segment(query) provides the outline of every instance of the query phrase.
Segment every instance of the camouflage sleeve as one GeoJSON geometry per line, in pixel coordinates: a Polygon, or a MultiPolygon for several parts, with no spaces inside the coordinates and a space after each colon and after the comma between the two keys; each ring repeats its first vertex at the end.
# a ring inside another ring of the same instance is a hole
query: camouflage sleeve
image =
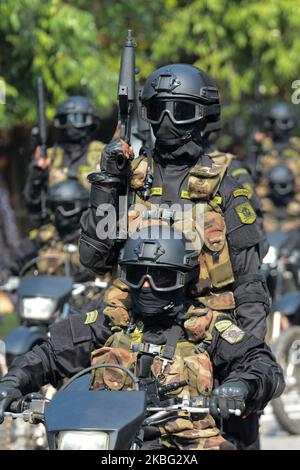
{"type": "Polygon", "coordinates": [[[237,379],[243,380],[249,384],[253,393],[248,402],[249,409],[256,410],[262,410],[270,400],[279,396],[282,392],[285,386],[283,374],[281,367],[276,361],[270,349],[264,342],[253,335],[241,329],[231,321],[227,320],[221,320],[220,322],[216,322],[213,334],[213,341],[210,347],[210,353],[214,368],[214,373],[220,384],[229,380],[237,379]]]}
{"type": "Polygon", "coordinates": [[[55,388],[60,380],[67,377],[68,378],[90,365],[90,355],[93,350],[102,346],[110,335],[110,330],[105,326],[103,316],[94,311],[86,314],[76,314],[72,315],[67,319],[53,324],[50,328],[50,332],[51,338],[15,360],[10,368],[6,377],[13,377],[18,387],[23,393],[27,393],[38,390],[45,384],[51,383],[55,388]]]}

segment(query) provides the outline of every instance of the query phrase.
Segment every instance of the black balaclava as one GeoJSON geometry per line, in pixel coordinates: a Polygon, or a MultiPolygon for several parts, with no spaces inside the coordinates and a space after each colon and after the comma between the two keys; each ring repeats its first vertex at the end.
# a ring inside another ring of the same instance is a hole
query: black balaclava
{"type": "Polygon", "coordinates": [[[159,163],[166,164],[170,163],[179,164],[183,163],[184,160],[188,158],[189,163],[192,165],[196,163],[199,158],[204,152],[201,137],[201,131],[204,124],[203,120],[187,124],[174,124],[166,113],[159,124],[154,125],[152,124],[153,131],[156,138],[154,157],[159,163]]]}
{"type": "Polygon", "coordinates": [[[153,290],[152,287],[143,288],[137,289],[131,289],[132,307],[134,315],[137,316],[148,323],[152,322],[157,323],[165,322],[169,320],[174,320],[177,316],[184,308],[184,289],[181,288],[171,292],[161,292],[153,290]]]}
{"type": "Polygon", "coordinates": [[[63,129],[60,130],[59,139],[61,142],[76,143],[85,142],[86,140],[90,140],[90,137],[94,129],[93,125],[91,126],[79,127],[81,128],[75,127],[68,119],[66,125],[63,129]]]}
{"type": "Polygon", "coordinates": [[[68,238],[69,239],[76,238],[80,227],[80,220],[82,212],[73,215],[69,217],[64,216],[59,210],[55,210],[54,220],[55,226],[59,234],[62,239],[68,238]]]}
{"type": "Polygon", "coordinates": [[[64,129],[60,129],[58,136],[58,143],[63,147],[64,151],[64,157],[65,163],[71,162],[72,163],[78,161],[86,154],[88,146],[91,140],[94,127],[90,126],[81,128],[76,128],[72,123],[68,121],[66,126],[64,129]]]}

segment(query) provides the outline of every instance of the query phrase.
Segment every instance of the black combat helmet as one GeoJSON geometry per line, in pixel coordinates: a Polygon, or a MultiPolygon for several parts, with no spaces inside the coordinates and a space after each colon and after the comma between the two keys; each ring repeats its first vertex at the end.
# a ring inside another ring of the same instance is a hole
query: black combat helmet
{"type": "Polygon", "coordinates": [[[54,127],[60,131],[60,137],[61,141],[72,142],[78,142],[90,139],[91,134],[96,130],[100,122],[99,117],[89,100],[82,96],[73,96],[58,105],[54,119],[54,127]]]}
{"type": "Polygon", "coordinates": [[[273,134],[277,135],[286,134],[294,128],[296,124],[296,119],[295,114],[292,108],[288,103],[283,102],[279,102],[272,105],[266,113],[265,124],[266,129],[273,134]]]}
{"type": "Polygon", "coordinates": [[[79,229],[79,223],[82,212],[88,207],[89,195],[88,191],[74,178],[56,184],[50,187],[47,194],[47,205],[50,211],[55,217],[55,224],[58,230],[62,230],[70,232],[79,229]]]}
{"type": "Polygon", "coordinates": [[[293,198],[295,187],[295,180],[293,172],[286,166],[282,164],[280,164],[273,167],[270,171],[268,176],[270,189],[270,194],[272,199],[282,205],[293,198]]]}
{"type": "Polygon", "coordinates": [[[146,278],[148,279],[154,291],[172,291],[183,287],[198,276],[199,272],[198,253],[192,245],[184,236],[181,232],[169,226],[159,225],[153,225],[142,229],[126,241],[124,248],[121,252],[119,262],[121,279],[129,286],[134,289],[139,289],[143,284],[146,278]]]}
{"type": "Polygon", "coordinates": [[[166,113],[175,124],[187,124],[203,120],[202,131],[202,135],[212,131],[219,130],[221,126],[220,117],[221,111],[219,93],[218,89],[212,79],[203,71],[191,65],[185,64],[171,64],[160,68],[153,73],[146,81],[141,95],[142,111],[142,117],[153,125],[158,124],[166,113]]]}

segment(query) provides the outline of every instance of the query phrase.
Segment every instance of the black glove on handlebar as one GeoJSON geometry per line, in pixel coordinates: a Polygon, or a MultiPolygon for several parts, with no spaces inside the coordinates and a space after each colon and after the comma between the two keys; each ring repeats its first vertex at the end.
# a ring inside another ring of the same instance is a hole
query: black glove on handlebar
{"type": "Polygon", "coordinates": [[[250,387],[246,382],[238,380],[233,380],[224,383],[219,387],[213,390],[210,402],[210,412],[216,419],[220,416],[225,419],[229,419],[229,411],[230,409],[234,410],[239,409],[242,413],[246,407],[245,403],[246,399],[250,397],[250,387]]]}
{"type": "Polygon", "coordinates": [[[4,412],[8,410],[12,402],[22,397],[22,395],[21,391],[17,388],[16,383],[12,380],[7,379],[7,380],[0,381],[0,424],[2,424],[4,420],[4,412]]]}

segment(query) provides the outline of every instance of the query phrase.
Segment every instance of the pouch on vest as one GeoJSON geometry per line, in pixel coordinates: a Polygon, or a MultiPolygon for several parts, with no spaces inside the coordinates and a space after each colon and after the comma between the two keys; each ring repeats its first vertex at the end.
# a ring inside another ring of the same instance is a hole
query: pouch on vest
{"type": "MultiPolygon", "coordinates": [[[[133,384],[131,379],[128,374],[120,369],[111,367],[106,367],[104,368],[96,369],[93,374],[93,380],[91,388],[94,389],[104,388],[108,387],[109,389],[117,391],[124,390],[133,390],[133,384]]],[[[91,365],[106,363],[110,363],[122,366],[134,372],[137,356],[137,354],[122,348],[116,348],[104,347],[92,352],[91,358],[91,365]]]]}
{"type": "Polygon", "coordinates": [[[207,211],[204,216],[204,246],[203,255],[207,270],[213,287],[220,288],[225,286],[234,282],[234,277],[231,264],[226,237],[226,225],[222,214],[211,211],[207,211]]]}

